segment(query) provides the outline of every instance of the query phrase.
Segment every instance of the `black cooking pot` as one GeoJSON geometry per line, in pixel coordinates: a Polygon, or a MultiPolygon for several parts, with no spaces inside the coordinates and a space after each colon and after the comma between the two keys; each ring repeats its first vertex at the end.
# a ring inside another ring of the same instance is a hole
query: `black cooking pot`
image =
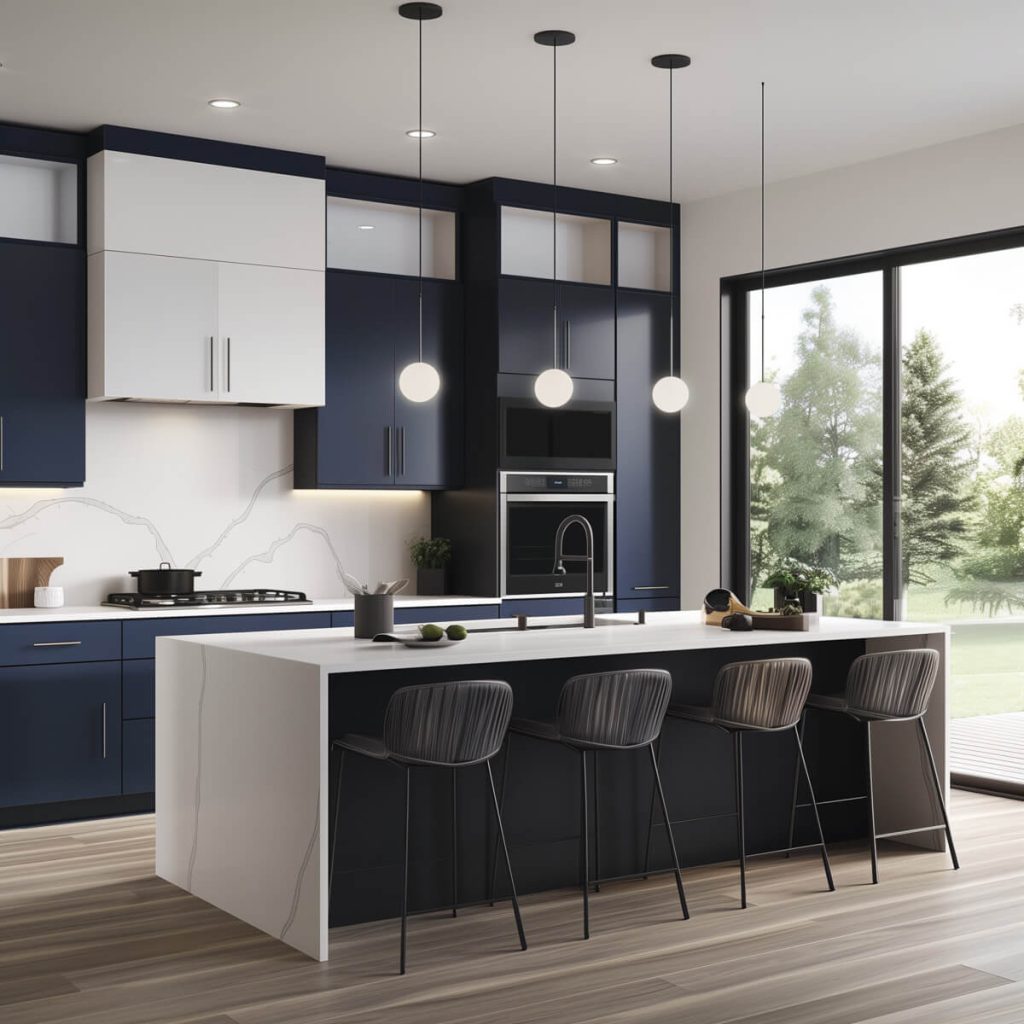
{"type": "Polygon", "coordinates": [[[172,569],[169,562],[162,562],[159,569],[139,570],[130,571],[129,575],[138,581],[137,586],[138,592],[143,595],[185,595],[194,593],[194,578],[201,576],[201,572],[190,569],[172,569]]]}

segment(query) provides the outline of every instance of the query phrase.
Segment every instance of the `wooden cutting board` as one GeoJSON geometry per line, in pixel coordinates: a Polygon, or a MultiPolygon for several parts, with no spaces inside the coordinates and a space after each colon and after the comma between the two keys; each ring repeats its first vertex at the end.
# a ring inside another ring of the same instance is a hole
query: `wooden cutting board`
{"type": "Polygon", "coordinates": [[[23,558],[0,558],[0,608],[28,608],[34,606],[34,588],[49,585],[50,576],[55,569],[65,563],[63,557],[27,557],[23,558]]]}

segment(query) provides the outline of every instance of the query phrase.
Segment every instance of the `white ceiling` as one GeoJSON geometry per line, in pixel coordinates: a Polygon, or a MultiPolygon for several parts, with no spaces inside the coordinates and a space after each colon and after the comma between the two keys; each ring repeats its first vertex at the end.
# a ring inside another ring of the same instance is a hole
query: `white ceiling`
{"type": "MultiPolygon", "coordinates": [[[[577,33],[577,44],[560,52],[561,180],[566,184],[662,198],[666,187],[667,74],[648,65],[653,54],[676,50],[692,55],[693,66],[677,74],[677,193],[688,200],[755,184],[759,178],[758,91],[762,76],[768,83],[768,176],[776,180],[1024,122],[1024,2],[1010,0],[443,0],[444,18],[425,24],[425,121],[439,136],[424,145],[425,174],[432,178],[461,183],[495,175],[548,181],[550,174],[550,51],[531,42],[535,30],[564,27],[577,33]],[[590,156],[619,157],[615,168],[594,168],[590,156]]],[[[332,165],[414,175],[416,144],[404,135],[416,118],[416,25],[397,16],[397,0],[0,0],[0,120],[79,130],[111,123],[325,154],[332,165]],[[220,96],[239,98],[244,106],[228,113],[208,108],[207,99],[220,96]]]]}

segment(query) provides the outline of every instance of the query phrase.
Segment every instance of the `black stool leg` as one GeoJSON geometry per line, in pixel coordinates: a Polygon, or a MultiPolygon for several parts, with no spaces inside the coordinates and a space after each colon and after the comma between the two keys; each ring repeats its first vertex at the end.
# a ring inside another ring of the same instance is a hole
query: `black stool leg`
{"type": "Polygon", "coordinates": [[[336,855],[339,819],[340,815],[341,789],[345,752],[344,748],[340,748],[338,768],[336,783],[336,792],[335,811],[330,850],[329,871],[329,901],[330,895],[333,890],[333,879],[336,855]]]}
{"type": "Polygon", "coordinates": [[[580,841],[582,876],[583,908],[583,938],[588,940],[590,936],[589,921],[589,837],[586,751],[581,749],[580,754],[581,784],[580,795],[581,804],[580,841]]]}
{"type": "Polygon", "coordinates": [[[453,768],[451,772],[452,784],[452,917],[457,917],[458,891],[458,838],[457,815],[457,802],[458,798],[457,787],[457,769],[453,768]]]}
{"type": "Polygon", "coordinates": [[[878,884],[878,871],[877,830],[875,816],[873,781],[873,768],[871,734],[871,720],[865,720],[866,752],[866,769],[868,794],[868,806],[870,837],[871,871],[873,884],[878,884]]]}
{"type": "MultiPolygon", "coordinates": [[[[510,733],[506,736],[500,790],[500,794],[498,798],[499,806],[503,807],[504,803],[510,759],[512,734],[510,733]]],[[[496,835],[492,860],[489,899],[490,905],[494,906],[496,895],[496,880],[498,861],[499,845],[499,839],[496,835]]]]}
{"type": "Polygon", "coordinates": [[[411,769],[406,765],[405,770],[405,804],[404,827],[404,857],[403,884],[401,906],[401,933],[400,974],[405,974],[406,970],[407,911],[409,872],[409,835],[411,791],[411,769]]]}
{"type": "Polygon", "coordinates": [[[503,851],[510,884],[512,902],[517,929],[522,950],[526,950],[527,946],[508,848],[507,846],[497,794],[495,790],[493,775],[489,760],[486,764],[490,791],[496,818],[498,837],[503,851]]]}
{"type": "MultiPolygon", "coordinates": [[[[794,774],[789,831],[788,840],[788,848],[785,856],[788,860],[791,855],[791,849],[795,844],[795,830],[797,807],[799,793],[800,765],[799,756],[794,760],[794,774]]],[[[802,743],[806,718],[806,710],[801,715],[797,728],[802,743]]]]}
{"type": "Polygon", "coordinates": [[[799,730],[795,726],[793,732],[796,743],[799,759],[805,778],[818,834],[822,859],[829,890],[834,892],[835,886],[823,834],[818,808],[807,764],[805,759],[799,730]]]}
{"type": "Polygon", "coordinates": [[[684,920],[689,920],[689,915],[680,868],[666,801],[662,785],[653,743],[648,747],[650,755],[656,790],[659,798],[666,827],[673,863],[675,877],[679,899],[684,920]]]}
{"type": "Polygon", "coordinates": [[[953,839],[944,798],[943,790],[935,762],[931,745],[922,716],[917,719],[921,737],[926,751],[933,781],[939,803],[952,862],[954,869],[958,870],[960,866],[953,839]]]}
{"type": "MultiPolygon", "coordinates": [[[[646,842],[644,860],[643,877],[647,879],[650,869],[650,861],[652,846],[652,842],[656,797],[656,786],[652,785],[649,815],[649,823],[646,842]]],[[[655,752],[656,764],[660,767],[661,739],[660,734],[653,744],[655,752]]]]}
{"type": "Polygon", "coordinates": [[[733,732],[734,762],[736,813],[737,823],[737,839],[740,876],[741,908],[747,908],[746,885],[745,825],[742,744],[742,733],[738,730],[733,732]]]}
{"type": "Polygon", "coordinates": [[[598,763],[598,751],[594,750],[593,754],[594,792],[594,821],[595,825],[594,860],[595,868],[594,875],[595,879],[594,892],[600,892],[601,871],[600,866],[600,805],[598,763]]]}

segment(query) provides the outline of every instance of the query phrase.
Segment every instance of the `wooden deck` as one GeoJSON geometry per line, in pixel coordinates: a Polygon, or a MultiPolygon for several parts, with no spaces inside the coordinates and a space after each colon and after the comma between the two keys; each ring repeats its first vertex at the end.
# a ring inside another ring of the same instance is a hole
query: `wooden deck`
{"type": "Polygon", "coordinates": [[[1024,712],[953,719],[950,728],[950,769],[954,777],[954,782],[984,788],[1024,789],[1024,712]]]}
{"type": "Polygon", "coordinates": [[[153,818],[146,816],[0,832],[0,1022],[16,1024],[680,1024],[1022,1024],[1024,1012],[1024,802],[956,790],[950,809],[963,869],[953,872],[945,855],[882,843],[881,884],[871,886],[866,847],[861,843],[833,849],[837,892],[825,892],[817,856],[757,860],[749,870],[750,908],[738,910],[735,864],[685,871],[692,919],[682,922],[671,878],[605,885],[591,900],[593,939],[580,940],[580,894],[570,890],[529,897],[522,903],[530,950],[519,952],[509,904],[414,918],[410,925],[410,974],[397,978],[398,923],[386,921],[332,930],[330,963],[315,962],[153,876],[153,818]]]}

